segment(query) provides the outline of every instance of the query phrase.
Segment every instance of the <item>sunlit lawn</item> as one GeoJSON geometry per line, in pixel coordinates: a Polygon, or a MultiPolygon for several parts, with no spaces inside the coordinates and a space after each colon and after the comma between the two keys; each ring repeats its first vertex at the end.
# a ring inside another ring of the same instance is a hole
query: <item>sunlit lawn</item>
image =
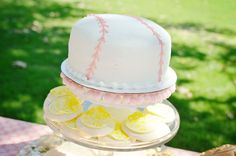
{"type": "Polygon", "coordinates": [[[93,0],[71,1],[48,1],[44,0],[38,1],[26,0],[18,1],[4,0],[0,2],[0,72],[0,115],[17,119],[40,123],[44,123],[42,113],[42,105],[45,97],[50,89],[61,84],[59,75],[60,71],[60,64],[67,56],[67,45],[72,24],[78,19],[91,13],[116,13],[142,16],[155,21],[167,29],[171,33],[173,45],[171,65],[177,72],[178,76],[177,91],[170,99],[179,111],[181,118],[181,125],[178,135],[167,145],[175,147],[184,148],[191,150],[201,151],[227,143],[236,144],[236,36],[236,1],[230,0],[226,1],[214,0],[197,1],[191,0],[160,1],[152,0],[147,1],[143,0],[128,0],[124,1],[114,0],[110,1],[106,0],[92,1],[93,0]],[[16,61],[22,61],[28,64],[26,68],[21,68],[13,65],[16,61]]]}

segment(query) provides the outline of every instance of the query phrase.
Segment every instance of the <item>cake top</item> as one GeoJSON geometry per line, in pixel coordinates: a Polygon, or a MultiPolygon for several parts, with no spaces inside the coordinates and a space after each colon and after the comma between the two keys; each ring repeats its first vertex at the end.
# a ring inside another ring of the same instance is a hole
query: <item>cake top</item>
{"type": "Polygon", "coordinates": [[[169,66],[171,51],[171,38],[167,31],[157,24],[147,19],[125,15],[105,14],[92,14],[78,21],[72,28],[69,43],[69,50],[68,59],[65,60],[62,65],[62,72],[68,77],[74,81],[82,85],[99,90],[120,93],[137,93],[158,91],[169,87],[175,84],[176,80],[176,74],[169,66]]]}

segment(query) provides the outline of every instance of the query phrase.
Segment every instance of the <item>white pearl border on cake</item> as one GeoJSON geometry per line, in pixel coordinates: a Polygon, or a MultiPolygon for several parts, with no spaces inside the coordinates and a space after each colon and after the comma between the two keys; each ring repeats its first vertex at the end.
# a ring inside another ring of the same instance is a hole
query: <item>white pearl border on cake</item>
{"type": "Polygon", "coordinates": [[[93,79],[89,80],[87,80],[86,76],[74,71],[73,70],[69,65],[68,63],[68,59],[67,59],[63,61],[61,65],[61,69],[62,73],[77,83],[84,86],[95,89],[103,91],[118,93],[143,93],[160,91],[164,89],[168,88],[172,86],[176,83],[177,79],[177,76],[175,72],[172,68],[169,67],[164,78],[163,77],[163,81],[151,84],[148,84],[140,86],[140,85],[124,83],[120,84],[115,82],[107,83],[106,83],[102,81],[97,81],[93,79]]]}

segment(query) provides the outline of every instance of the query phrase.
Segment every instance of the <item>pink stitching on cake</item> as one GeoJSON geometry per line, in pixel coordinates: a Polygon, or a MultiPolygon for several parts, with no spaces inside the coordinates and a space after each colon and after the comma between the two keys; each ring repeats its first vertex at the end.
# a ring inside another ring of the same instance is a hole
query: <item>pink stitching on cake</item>
{"type": "Polygon", "coordinates": [[[97,19],[96,20],[98,23],[100,30],[99,29],[100,36],[98,40],[98,42],[94,49],[94,53],[92,57],[92,61],[89,66],[87,70],[86,75],[87,80],[90,80],[94,74],[95,70],[96,70],[97,64],[99,60],[102,50],[102,48],[105,43],[105,39],[106,35],[108,32],[108,26],[105,20],[101,17],[95,14],[92,14],[88,16],[93,16],[97,19]]]}
{"type": "Polygon", "coordinates": [[[146,29],[149,29],[158,41],[160,44],[160,54],[159,67],[158,76],[158,80],[160,83],[161,79],[163,70],[162,72],[162,70],[164,61],[163,60],[164,51],[163,48],[163,44],[164,44],[162,40],[161,39],[160,33],[159,35],[158,32],[157,32],[149,25],[141,19],[142,18],[131,16],[137,20],[146,27],[148,28],[146,29]]]}

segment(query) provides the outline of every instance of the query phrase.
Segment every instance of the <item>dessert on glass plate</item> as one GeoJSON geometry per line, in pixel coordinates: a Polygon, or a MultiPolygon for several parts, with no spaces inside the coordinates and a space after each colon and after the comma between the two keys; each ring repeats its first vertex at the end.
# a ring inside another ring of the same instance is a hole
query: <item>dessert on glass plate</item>
{"type": "Polygon", "coordinates": [[[120,151],[132,151],[160,147],[174,137],[178,130],[179,126],[179,116],[177,111],[173,105],[166,100],[175,90],[175,86],[177,78],[175,71],[169,66],[171,54],[171,38],[167,31],[156,23],[144,18],[125,15],[107,14],[91,14],[75,23],[70,33],[68,58],[63,61],[61,65],[61,77],[64,85],[52,89],[48,95],[44,103],[44,116],[47,123],[56,133],[60,134],[66,139],[80,145],[101,150],[120,151]]]}

